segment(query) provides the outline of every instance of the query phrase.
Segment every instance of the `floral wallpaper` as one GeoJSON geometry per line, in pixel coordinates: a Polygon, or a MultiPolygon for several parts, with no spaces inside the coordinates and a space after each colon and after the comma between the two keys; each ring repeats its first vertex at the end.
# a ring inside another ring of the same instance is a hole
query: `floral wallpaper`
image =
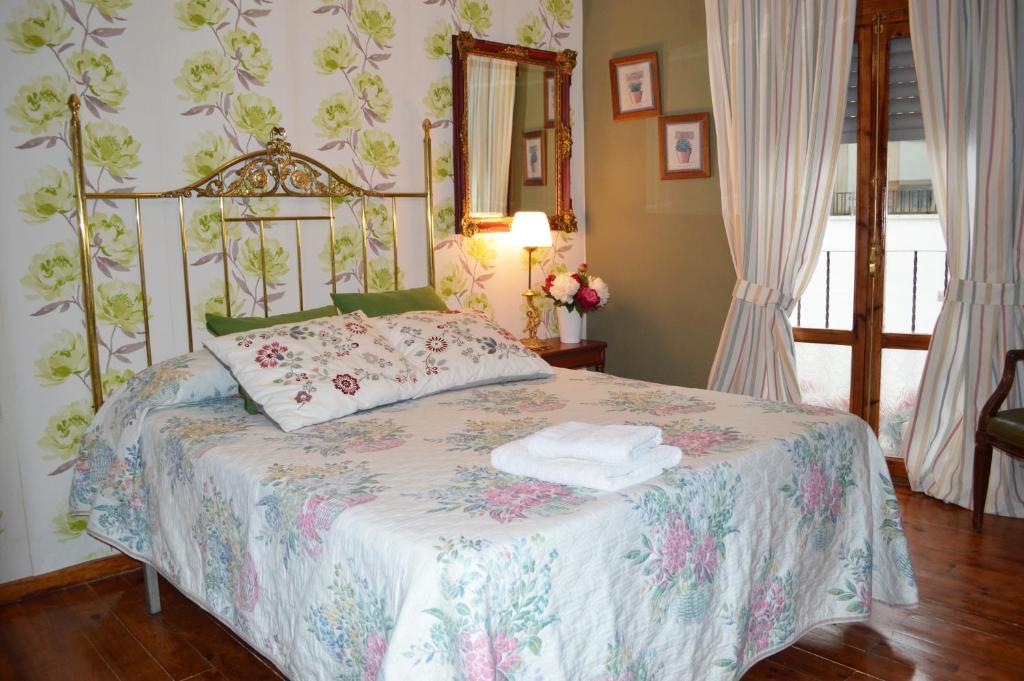
{"type": "MultiPolygon", "coordinates": [[[[284,2],[271,0],[14,0],[1,11],[5,73],[0,86],[3,111],[0,204],[5,226],[0,231],[0,333],[8,350],[0,378],[0,582],[59,568],[109,552],[84,534],[84,522],[67,514],[69,471],[79,439],[92,416],[77,248],[66,99],[75,92],[82,100],[86,184],[95,191],[167,189],[200,178],[232,156],[259,149],[275,125],[284,125],[295,148],[314,154],[352,182],[377,189],[418,190],[422,181],[421,119],[430,118],[433,127],[437,289],[452,307],[485,310],[514,331],[522,327],[526,256],[501,234],[466,238],[454,234],[452,98],[450,36],[461,29],[488,39],[556,49],[581,49],[581,0],[356,0],[284,2]]],[[[135,211],[130,203],[90,202],[103,387],[109,392],[146,365],[146,309],[154,361],[185,351],[185,322],[176,204],[143,209],[148,299],[142,300],[135,211]]],[[[274,226],[266,230],[265,279],[256,221],[230,222],[227,264],[221,252],[218,204],[190,201],[186,210],[193,333],[201,341],[203,313],[226,310],[221,272],[228,267],[233,315],[296,310],[298,268],[291,230],[274,226]]],[[[338,201],[334,268],[338,290],[359,290],[363,285],[359,203],[338,201]]],[[[392,288],[391,202],[368,202],[370,288],[392,288]]],[[[303,235],[306,306],[326,304],[332,270],[329,238],[310,227],[303,235]]],[[[554,246],[534,253],[534,278],[573,268],[584,259],[583,233],[555,236],[554,246]]],[[[291,214],[284,200],[246,200],[225,205],[231,217],[291,214]]],[[[573,157],[573,192],[576,214],[583,218],[583,151],[578,144],[573,157]]],[[[406,253],[399,276],[401,285],[421,285],[426,266],[406,253]]],[[[572,97],[574,138],[582,141],[581,73],[576,72],[572,97]]],[[[400,206],[400,224],[416,224],[418,205],[400,206]]],[[[554,315],[546,308],[544,333],[555,334],[554,315]]]]}

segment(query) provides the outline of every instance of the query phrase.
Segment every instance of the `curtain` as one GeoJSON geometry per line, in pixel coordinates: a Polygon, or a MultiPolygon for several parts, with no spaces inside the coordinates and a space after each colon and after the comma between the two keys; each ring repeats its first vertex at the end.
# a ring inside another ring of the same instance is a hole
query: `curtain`
{"type": "Polygon", "coordinates": [[[470,205],[472,215],[490,214],[503,215],[507,213],[508,192],[517,65],[515,61],[470,55],[467,61],[468,152],[473,175],[470,179],[470,205]]]}
{"type": "Polygon", "coordinates": [[[706,0],[710,80],[717,139],[723,215],[737,281],[709,381],[709,389],[785,401],[800,401],[790,315],[811,277],[823,239],[840,139],[855,20],[855,0],[777,0],[770,2],[742,2],[738,0],[706,0]]]}
{"type": "MultiPolygon", "coordinates": [[[[911,32],[937,207],[947,242],[950,281],[932,339],[915,414],[908,434],[905,456],[912,488],[964,507],[971,508],[973,449],[979,410],[996,387],[1007,349],[1024,347],[1024,289],[1022,271],[1024,240],[1024,39],[1024,4],[1014,0],[911,0],[910,11],[911,32]]],[[[1024,517],[1024,467],[995,450],[986,511],[1024,517]]],[[[1024,388],[1019,374],[1008,407],[1024,406],[1024,388]]]]}

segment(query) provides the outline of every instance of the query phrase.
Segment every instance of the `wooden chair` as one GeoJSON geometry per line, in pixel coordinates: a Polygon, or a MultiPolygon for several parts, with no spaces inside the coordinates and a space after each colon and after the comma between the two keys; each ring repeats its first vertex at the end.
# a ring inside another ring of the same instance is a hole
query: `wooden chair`
{"type": "Polygon", "coordinates": [[[973,492],[974,502],[973,523],[974,529],[980,529],[982,525],[990,475],[993,446],[1010,456],[1024,461],[1024,408],[999,410],[1010,392],[1014,382],[1017,362],[1024,361],[1024,349],[1015,349],[1007,353],[1002,377],[995,391],[982,408],[976,433],[973,479],[973,492]]]}

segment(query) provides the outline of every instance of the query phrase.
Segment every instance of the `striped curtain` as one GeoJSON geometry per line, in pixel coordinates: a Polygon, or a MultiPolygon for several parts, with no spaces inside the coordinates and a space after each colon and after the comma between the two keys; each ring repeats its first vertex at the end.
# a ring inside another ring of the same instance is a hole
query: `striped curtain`
{"type": "Polygon", "coordinates": [[[821,249],[841,134],[845,95],[853,39],[855,0],[775,0],[755,3],[738,0],[706,0],[709,64],[722,194],[723,218],[738,279],[709,380],[709,389],[785,401],[800,401],[792,332],[788,317],[809,282],[821,249]]]}
{"type": "Polygon", "coordinates": [[[468,153],[474,174],[469,178],[471,214],[477,216],[505,216],[508,212],[508,195],[516,85],[517,62],[478,55],[469,55],[467,62],[468,153]]]}
{"type": "MultiPolygon", "coordinates": [[[[947,240],[950,281],[932,339],[916,412],[908,434],[905,456],[912,488],[971,509],[973,447],[979,409],[996,388],[1007,349],[1024,347],[1024,101],[1024,3],[1017,0],[911,0],[910,24],[936,202],[947,240]]],[[[1024,466],[999,453],[994,456],[986,512],[1024,517],[1024,466]]],[[[1024,406],[1024,387],[1019,373],[1008,407],[1024,406]]]]}

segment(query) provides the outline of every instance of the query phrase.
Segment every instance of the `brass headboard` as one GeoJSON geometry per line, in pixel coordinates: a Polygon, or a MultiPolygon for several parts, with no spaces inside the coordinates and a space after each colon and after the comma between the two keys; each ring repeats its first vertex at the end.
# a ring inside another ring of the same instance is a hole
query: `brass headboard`
{"type": "Polygon", "coordinates": [[[192,198],[219,199],[220,239],[226,315],[231,315],[231,291],[228,258],[228,222],[258,223],[263,307],[264,316],[269,316],[265,222],[295,221],[299,308],[304,308],[301,233],[303,221],[327,221],[329,226],[331,279],[331,290],[337,293],[335,199],[358,199],[362,233],[362,274],[364,292],[369,290],[369,262],[366,199],[391,199],[392,270],[395,289],[399,289],[397,199],[423,199],[425,212],[427,276],[430,286],[435,285],[431,131],[430,121],[423,121],[424,190],[417,192],[376,191],[354,185],[314,158],[291,150],[283,128],[274,128],[265,150],[243,154],[227,161],[207,176],[183,187],[159,192],[116,191],[112,192],[89,191],[86,186],[79,97],[72,94],[67,103],[71,112],[71,146],[78,222],[77,226],[90,381],[94,408],[98,409],[104,399],[93,278],[92,238],[87,205],[88,200],[133,202],[134,206],[147,366],[152,364],[152,352],[141,213],[141,202],[148,200],[177,200],[178,208],[184,293],[189,351],[194,350],[185,201],[192,198]],[[266,197],[327,199],[327,215],[228,215],[225,211],[225,199],[266,197]]]}

